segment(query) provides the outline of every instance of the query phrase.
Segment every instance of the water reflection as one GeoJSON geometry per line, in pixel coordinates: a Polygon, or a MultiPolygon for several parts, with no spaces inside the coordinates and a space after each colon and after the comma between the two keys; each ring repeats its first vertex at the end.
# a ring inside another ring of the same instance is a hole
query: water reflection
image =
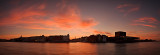
{"type": "Polygon", "coordinates": [[[113,43],[95,43],[97,52],[97,55],[113,55],[115,51],[114,49],[114,45],[116,44],[113,43]]]}
{"type": "Polygon", "coordinates": [[[0,55],[148,55],[146,54],[154,55],[160,55],[159,50],[160,52],[160,46],[159,48],[160,44],[158,43],[129,43],[124,44],[108,43],[25,43],[21,42],[23,43],[15,42],[0,42],[0,55]]]}
{"type": "Polygon", "coordinates": [[[54,54],[58,55],[56,54],[61,55],[69,55],[69,43],[58,43],[54,44],[50,43],[45,43],[44,46],[44,50],[46,53],[46,55],[56,55],[54,54]]]}
{"type": "Polygon", "coordinates": [[[124,43],[120,44],[116,44],[115,42],[115,51],[114,55],[127,55],[126,52],[126,44],[124,43]]]}
{"type": "Polygon", "coordinates": [[[96,44],[90,43],[70,43],[70,51],[69,49],[70,53],[69,51],[70,55],[97,55],[97,53],[96,44]]]}

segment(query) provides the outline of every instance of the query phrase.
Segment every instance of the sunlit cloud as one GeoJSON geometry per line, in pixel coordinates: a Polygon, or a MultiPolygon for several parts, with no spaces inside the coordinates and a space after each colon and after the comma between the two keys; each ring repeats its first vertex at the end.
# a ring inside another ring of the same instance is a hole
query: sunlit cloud
{"type": "Polygon", "coordinates": [[[126,16],[130,13],[137,11],[140,9],[140,6],[135,4],[123,4],[119,5],[116,7],[119,11],[124,13],[124,16],[126,16]]]}
{"type": "Polygon", "coordinates": [[[81,20],[80,26],[83,28],[94,26],[98,24],[93,18],[90,18],[86,20],[81,20]]]}
{"type": "Polygon", "coordinates": [[[149,27],[155,28],[157,27],[153,25],[143,24],[133,24],[131,25],[136,25],[149,27]]]}
{"type": "Polygon", "coordinates": [[[36,29],[49,30],[53,30],[53,28],[40,26],[41,25],[31,25],[27,26],[21,26],[22,28],[31,29],[36,29]]]}
{"type": "MultiPolygon", "coordinates": [[[[24,24],[31,23],[37,23],[34,21],[37,21],[33,18],[37,17],[38,18],[46,15],[44,11],[42,11],[42,9],[37,8],[41,5],[36,5],[38,4],[34,5],[33,5],[29,7],[23,8],[26,6],[24,5],[23,7],[23,5],[19,7],[13,9],[9,12],[10,16],[9,14],[6,18],[5,16],[1,21],[1,25],[0,23],[1,26],[12,25],[24,24]]],[[[38,19],[37,20],[38,22],[38,19]]]]}
{"type": "Polygon", "coordinates": [[[37,8],[40,9],[44,9],[46,5],[44,3],[42,4],[37,8]]]}
{"type": "Polygon", "coordinates": [[[134,22],[138,22],[147,23],[152,23],[156,24],[158,21],[156,18],[152,17],[142,17],[144,18],[139,18],[139,19],[134,21],[134,22]]]}
{"type": "Polygon", "coordinates": [[[113,36],[113,34],[110,34],[112,33],[102,31],[94,30],[93,32],[97,34],[106,34],[108,36],[113,36]]]}
{"type": "MultiPolygon", "coordinates": [[[[44,2],[40,3],[36,3],[29,6],[26,6],[26,4],[22,4],[22,6],[20,6],[11,10],[9,13],[11,14],[7,16],[9,17],[2,18],[4,19],[2,20],[1,21],[0,26],[15,26],[20,28],[31,29],[35,29],[52,30],[74,30],[72,29],[77,30],[75,29],[79,30],[83,30],[82,31],[86,30],[93,29],[92,27],[97,25],[99,23],[93,18],[81,18],[80,14],[80,10],[79,10],[78,6],[77,6],[74,4],[68,4],[67,1],[63,0],[61,0],[63,1],[56,4],[56,9],[53,9],[57,11],[53,13],[52,13],[44,9],[47,8],[47,4],[44,2]],[[44,18],[44,17],[48,17],[49,18],[44,18]]],[[[93,31],[88,31],[91,32],[93,31]]]]}
{"type": "Polygon", "coordinates": [[[140,26],[144,26],[149,27],[156,28],[155,24],[158,24],[159,22],[156,18],[152,17],[145,17],[141,18],[137,18],[139,19],[132,21],[134,22],[130,25],[135,25],[138,26],[136,25],[140,26]]]}
{"type": "Polygon", "coordinates": [[[58,10],[56,15],[53,17],[50,18],[53,19],[54,23],[55,21],[55,26],[64,30],[79,29],[86,29],[86,28],[90,29],[94,26],[98,24],[97,21],[94,20],[94,18],[81,18],[80,14],[80,10],[79,9],[76,5],[72,4],[66,4],[66,1],[63,0],[62,3],[57,3],[57,5],[56,5],[58,9],[56,10],[58,10]]]}
{"type": "MultiPolygon", "coordinates": [[[[159,21],[158,17],[160,17],[160,12],[159,8],[154,5],[156,4],[151,4],[143,3],[143,1],[138,4],[133,4],[135,3],[131,1],[127,1],[130,3],[123,3],[122,5],[122,2],[126,2],[125,1],[113,3],[113,4],[109,2],[105,1],[103,1],[107,4],[102,3],[104,2],[99,2],[95,1],[87,3],[81,2],[81,0],[76,1],[70,0],[23,0],[13,0],[15,1],[7,0],[8,1],[4,0],[5,1],[1,1],[0,16],[0,28],[3,29],[1,34],[7,34],[11,36],[14,36],[9,34],[18,34],[16,36],[20,36],[21,34],[25,35],[26,35],[29,33],[37,33],[34,35],[38,35],[42,33],[45,33],[45,36],[47,33],[52,34],[64,34],[68,33],[79,37],[86,35],[95,34],[105,34],[108,36],[114,36],[113,32],[120,30],[125,30],[123,31],[132,30],[139,30],[145,28],[146,31],[145,32],[152,32],[156,30],[158,30],[160,21],[159,21]],[[129,17],[118,16],[121,15],[127,16],[129,17]],[[140,16],[148,15],[145,17],[140,17],[140,16]],[[115,8],[119,13],[115,12],[115,8]],[[124,18],[126,19],[124,20],[120,20],[124,18]],[[130,26],[126,25],[129,23],[130,26]],[[141,9],[146,9],[144,10],[139,10],[141,9]],[[135,18],[135,17],[139,17],[140,18],[135,18]],[[97,2],[98,3],[95,3],[93,2],[97,2]],[[97,29],[100,28],[102,29],[97,29]],[[104,31],[107,30],[109,31],[104,31]],[[16,33],[21,33],[19,34],[16,33]]],[[[142,32],[136,31],[138,32],[137,34],[142,32]]],[[[27,35],[29,36],[31,36],[32,35],[27,35]]],[[[144,33],[145,36],[146,33],[144,33]]],[[[140,35],[135,35],[138,36],[140,35]]]]}

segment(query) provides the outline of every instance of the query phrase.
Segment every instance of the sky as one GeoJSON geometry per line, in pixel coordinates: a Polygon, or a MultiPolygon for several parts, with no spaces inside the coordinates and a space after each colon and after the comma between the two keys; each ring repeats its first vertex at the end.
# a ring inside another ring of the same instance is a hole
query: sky
{"type": "Polygon", "coordinates": [[[158,0],[0,0],[0,38],[3,39],[19,38],[21,35],[25,37],[33,36],[46,35],[44,36],[55,35],[65,35],[70,34],[70,39],[77,38],[84,36],[88,36],[94,34],[102,34],[106,35],[110,37],[113,36],[116,31],[123,31],[127,32],[127,36],[130,36],[139,37],[142,39],[151,39],[160,40],[160,1],[158,0]]]}

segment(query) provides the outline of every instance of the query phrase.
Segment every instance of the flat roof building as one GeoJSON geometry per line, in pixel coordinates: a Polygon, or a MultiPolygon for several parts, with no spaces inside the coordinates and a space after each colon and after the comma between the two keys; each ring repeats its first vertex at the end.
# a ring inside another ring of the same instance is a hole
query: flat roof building
{"type": "Polygon", "coordinates": [[[126,37],[126,32],[120,31],[116,32],[115,33],[115,37],[126,37]]]}

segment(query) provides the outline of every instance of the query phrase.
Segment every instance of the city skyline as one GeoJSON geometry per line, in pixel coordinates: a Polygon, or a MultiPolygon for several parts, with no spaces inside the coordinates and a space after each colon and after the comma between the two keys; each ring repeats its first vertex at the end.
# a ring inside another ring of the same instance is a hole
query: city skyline
{"type": "Polygon", "coordinates": [[[31,42],[46,43],[48,42],[53,43],[68,43],[77,42],[81,42],[96,43],[128,43],[143,42],[156,42],[156,40],[148,39],[140,39],[140,37],[126,36],[126,32],[121,31],[117,31],[116,33],[115,31],[115,36],[113,37],[109,37],[105,35],[100,34],[85,36],[83,36],[79,38],[70,39],[70,35],[69,34],[65,35],[53,35],[47,36],[43,35],[39,36],[35,36],[25,37],[21,35],[21,36],[17,38],[13,38],[8,40],[4,39],[0,39],[0,42],[31,42]]]}
{"type": "Polygon", "coordinates": [[[143,39],[151,39],[160,40],[160,32],[159,27],[160,29],[160,23],[159,19],[160,15],[160,7],[157,6],[160,5],[158,0],[153,1],[151,0],[140,1],[138,0],[120,0],[122,1],[114,0],[91,0],[62,0],[33,0],[35,1],[29,0],[2,0],[0,3],[1,8],[0,9],[0,34],[0,38],[9,39],[19,37],[20,35],[27,36],[48,35],[46,36],[53,35],[59,35],[70,34],[70,38],[72,39],[76,37],[80,37],[93,34],[104,34],[108,36],[114,36],[114,32],[117,31],[123,31],[127,32],[127,36],[134,36],[139,37],[143,39]]]}

